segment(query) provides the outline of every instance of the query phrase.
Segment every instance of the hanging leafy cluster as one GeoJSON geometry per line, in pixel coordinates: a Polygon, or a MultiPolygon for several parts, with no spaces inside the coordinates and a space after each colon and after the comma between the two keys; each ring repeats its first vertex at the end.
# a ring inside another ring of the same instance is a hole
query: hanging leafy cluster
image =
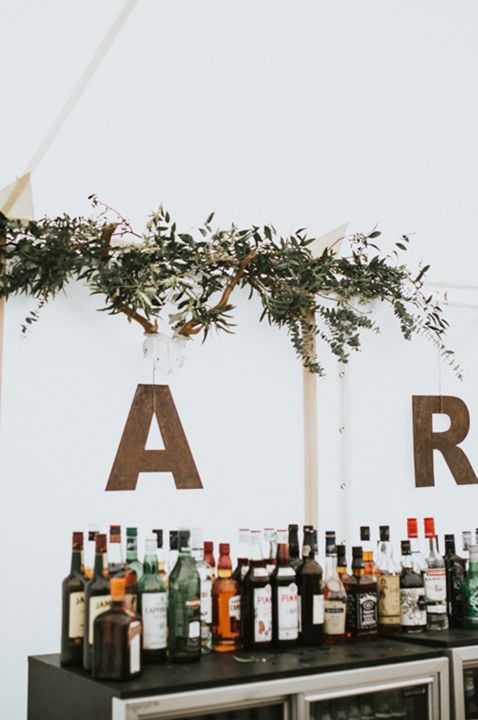
{"type": "Polygon", "coordinates": [[[122,216],[111,218],[111,209],[92,196],[93,204],[103,208],[96,218],[74,218],[67,216],[24,222],[0,216],[0,257],[4,272],[0,273],[0,298],[22,293],[38,299],[40,305],[26,319],[23,330],[37,320],[39,308],[61,291],[72,281],[84,283],[92,293],[104,296],[106,313],[126,315],[129,320],[139,322],[146,332],[156,333],[158,320],[168,311],[168,321],[174,332],[185,337],[202,333],[205,340],[212,329],[233,332],[231,295],[237,287],[248,288],[250,297],[256,295],[262,303],[261,319],[287,330],[297,353],[310,372],[323,373],[315,348],[314,336],[326,343],[341,362],[347,362],[350,350],[359,350],[361,329],[378,329],[365,305],[376,299],[389,303],[400,324],[403,335],[408,339],[415,333],[424,333],[433,341],[459,376],[460,370],[442,340],[448,324],[438,304],[423,293],[423,279],[427,265],[415,276],[399,260],[399,253],[405,250],[409,239],[404,235],[391,255],[383,255],[374,241],[381,233],[356,234],[347,238],[347,253],[341,256],[328,247],[318,258],[312,254],[310,247],[314,240],[302,229],[286,237],[280,236],[272,225],[216,229],[212,228],[213,214],[193,234],[178,231],[168,212],[161,208],[151,216],[143,235],[137,235],[122,216]]]}

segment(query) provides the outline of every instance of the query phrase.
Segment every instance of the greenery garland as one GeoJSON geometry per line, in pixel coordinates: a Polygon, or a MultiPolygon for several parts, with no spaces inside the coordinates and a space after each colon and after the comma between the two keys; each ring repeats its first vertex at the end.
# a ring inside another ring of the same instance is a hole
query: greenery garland
{"type": "Polygon", "coordinates": [[[216,229],[212,227],[213,213],[195,233],[178,232],[176,224],[164,207],[152,214],[142,235],[136,233],[125,218],[92,195],[91,201],[100,211],[95,218],[74,218],[67,215],[26,222],[10,219],[0,214],[0,261],[4,264],[0,277],[0,297],[22,294],[39,299],[38,307],[30,313],[22,327],[24,333],[38,318],[38,310],[73,281],[84,283],[92,294],[102,295],[106,301],[103,310],[111,314],[122,314],[141,325],[146,333],[157,333],[159,320],[167,311],[169,324],[175,334],[186,337],[202,333],[205,340],[212,329],[233,332],[231,293],[238,287],[248,288],[250,297],[257,295],[262,304],[261,320],[287,329],[297,354],[311,372],[322,374],[324,370],[309,339],[315,334],[328,345],[340,362],[347,362],[350,349],[359,350],[361,329],[378,329],[364,306],[374,300],[384,301],[390,304],[406,340],[416,333],[423,333],[435,343],[440,353],[460,376],[453,353],[444,346],[443,337],[448,324],[439,305],[423,293],[423,278],[429,266],[423,266],[415,276],[398,260],[410,240],[403,235],[391,255],[384,255],[374,241],[381,235],[378,230],[348,237],[348,252],[344,257],[336,254],[333,247],[325,249],[318,258],[309,249],[314,240],[302,228],[287,237],[280,236],[272,225],[216,229]]]}

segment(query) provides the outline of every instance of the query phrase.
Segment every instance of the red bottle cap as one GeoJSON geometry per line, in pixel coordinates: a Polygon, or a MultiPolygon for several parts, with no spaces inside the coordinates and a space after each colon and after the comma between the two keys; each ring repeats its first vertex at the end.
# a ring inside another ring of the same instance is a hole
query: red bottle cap
{"type": "Polygon", "coordinates": [[[407,530],[408,538],[410,539],[414,539],[418,538],[418,526],[417,519],[415,518],[408,518],[407,521],[407,530]]]}
{"type": "Polygon", "coordinates": [[[435,531],[435,525],[434,518],[425,518],[424,520],[425,538],[434,538],[436,534],[435,531]]]}
{"type": "Polygon", "coordinates": [[[110,579],[110,589],[111,597],[113,601],[123,601],[125,598],[125,589],[126,581],[125,577],[115,577],[110,579]]]}
{"type": "Polygon", "coordinates": [[[121,526],[119,525],[110,525],[110,542],[116,542],[120,543],[121,541],[121,526]]]}
{"type": "Polygon", "coordinates": [[[72,546],[73,550],[83,550],[83,532],[74,531],[73,533],[72,540],[72,546]]]}
{"type": "Polygon", "coordinates": [[[95,537],[96,551],[98,553],[105,553],[107,548],[107,538],[106,534],[98,533],[97,533],[95,537]]]}
{"type": "Polygon", "coordinates": [[[220,543],[219,546],[219,551],[220,555],[229,555],[230,553],[230,544],[228,543],[220,543]]]}
{"type": "Polygon", "coordinates": [[[213,553],[213,542],[211,541],[204,541],[204,552],[207,553],[213,553]]]}

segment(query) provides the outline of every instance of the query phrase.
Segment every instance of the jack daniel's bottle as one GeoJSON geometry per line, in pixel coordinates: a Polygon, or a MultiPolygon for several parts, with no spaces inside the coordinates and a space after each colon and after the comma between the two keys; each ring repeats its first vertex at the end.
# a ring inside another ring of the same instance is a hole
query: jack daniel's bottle
{"type": "Polygon", "coordinates": [[[363,566],[362,547],[352,547],[352,575],[348,578],[345,584],[347,595],[347,633],[354,638],[372,637],[377,635],[378,618],[377,613],[377,584],[375,579],[366,575],[363,566]]]}
{"type": "Polygon", "coordinates": [[[265,566],[261,545],[261,531],[251,531],[251,556],[249,568],[243,580],[241,599],[241,623],[243,647],[248,650],[265,650],[270,648],[272,639],[272,590],[269,575],[265,566]]]}

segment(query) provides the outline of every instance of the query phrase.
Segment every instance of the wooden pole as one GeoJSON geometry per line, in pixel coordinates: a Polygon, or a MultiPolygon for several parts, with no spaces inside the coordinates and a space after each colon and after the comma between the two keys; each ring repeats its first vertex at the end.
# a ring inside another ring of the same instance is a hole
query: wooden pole
{"type": "MultiPolygon", "coordinates": [[[[303,373],[303,396],[304,418],[304,516],[305,524],[309,524],[318,529],[318,433],[317,410],[317,375],[304,368],[303,373]]],[[[310,333],[307,342],[310,355],[315,357],[316,345],[316,333],[310,333]]],[[[309,319],[315,326],[315,316],[309,319]]]]}

